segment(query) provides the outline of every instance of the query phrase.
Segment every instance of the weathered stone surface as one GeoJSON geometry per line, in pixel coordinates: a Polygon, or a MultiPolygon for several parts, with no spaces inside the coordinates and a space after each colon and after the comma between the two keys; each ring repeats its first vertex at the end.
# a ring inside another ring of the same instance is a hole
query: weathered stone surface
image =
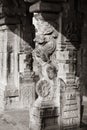
{"type": "Polygon", "coordinates": [[[55,4],[43,2],[40,1],[36,3],[31,6],[30,5],[29,11],[32,12],[56,12],[57,13],[61,11],[61,6],[57,4],[53,3],[55,4]]]}
{"type": "Polygon", "coordinates": [[[67,90],[61,94],[61,107],[62,111],[60,112],[62,112],[62,116],[61,121],[62,119],[61,123],[62,121],[62,129],[75,128],[80,125],[80,93],[78,90],[77,92],[73,89],[69,90],[71,89],[67,90]]]}
{"type": "Polygon", "coordinates": [[[0,82],[0,115],[5,109],[5,105],[4,96],[5,86],[6,88],[5,84],[1,83],[1,80],[0,82]]]}

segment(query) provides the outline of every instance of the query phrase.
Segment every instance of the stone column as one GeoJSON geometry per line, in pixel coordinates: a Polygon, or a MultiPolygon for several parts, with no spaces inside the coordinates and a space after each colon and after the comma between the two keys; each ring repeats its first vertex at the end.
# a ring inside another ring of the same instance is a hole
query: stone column
{"type": "Polygon", "coordinates": [[[34,60],[35,72],[39,75],[40,79],[37,83],[36,86],[36,91],[38,95],[38,97],[33,106],[31,109],[30,116],[30,130],[32,130],[36,127],[37,130],[53,129],[55,130],[62,129],[75,128],[79,126],[80,124],[80,101],[79,82],[79,78],[77,74],[77,54],[79,47],[79,42],[80,44],[79,38],[80,30],[78,25],[77,12],[77,8],[74,12],[75,7],[73,6],[75,5],[74,0],[70,1],[58,0],[48,0],[47,2],[43,1],[40,1],[33,4],[30,8],[30,12],[34,12],[34,16],[33,20],[36,30],[36,37],[34,40],[36,44],[35,49],[33,54],[34,56],[34,60]],[[37,68],[35,67],[38,66],[37,68]]]}

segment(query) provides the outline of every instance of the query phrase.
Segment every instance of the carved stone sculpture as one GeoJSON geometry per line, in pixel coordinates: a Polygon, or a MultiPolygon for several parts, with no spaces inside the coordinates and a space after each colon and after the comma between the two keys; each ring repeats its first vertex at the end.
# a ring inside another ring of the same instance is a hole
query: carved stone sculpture
{"type": "Polygon", "coordinates": [[[36,34],[36,38],[34,39],[36,46],[35,44],[35,49],[33,52],[35,72],[39,75],[40,79],[37,83],[36,86],[36,91],[38,95],[38,97],[35,102],[31,108],[30,113],[30,130],[34,130],[34,128],[38,130],[43,130],[47,129],[54,130],[62,130],[70,128],[77,128],[80,124],[80,93],[78,89],[77,90],[78,86],[76,82],[76,77],[77,69],[76,71],[77,56],[78,42],[77,29],[78,31],[77,25],[77,21],[75,21],[74,8],[75,1],[74,0],[70,1],[60,1],[62,2],[57,1],[56,3],[51,0],[45,1],[41,0],[41,1],[34,3],[30,6],[29,11],[34,13],[34,16],[33,21],[35,26],[36,34]],[[58,4],[57,6],[57,2],[60,2],[58,4]],[[66,4],[66,9],[65,7],[66,4]],[[76,118],[75,116],[76,113],[76,118]]]}

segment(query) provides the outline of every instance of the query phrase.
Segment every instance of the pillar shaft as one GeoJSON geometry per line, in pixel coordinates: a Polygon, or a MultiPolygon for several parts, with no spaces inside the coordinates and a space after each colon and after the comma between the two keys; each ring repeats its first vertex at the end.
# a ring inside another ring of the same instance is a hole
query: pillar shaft
{"type": "Polygon", "coordinates": [[[79,30],[78,25],[77,12],[74,11],[74,0],[67,2],[61,1],[55,4],[56,3],[50,3],[53,1],[45,2],[41,1],[33,4],[30,8],[30,12],[34,12],[34,16],[33,20],[36,30],[36,37],[34,40],[36,44],[34,52],[34,60],[35,72],[39,75],[40,79],[37,83],[36,87],[36,91],[38,95],[38,97],[34,104],[30,114],[30,129],[32,130],[36,127],[37,130],[41,130],[42,129],[44,130],[50,128],[50,130],[52,129],[56,130],[58,129],[62,130],[66,128],[75,128],[79,126],[80,124],[80,93],[78,89],[79,85],[79,80],[77,73],[77,54],[79,47],[79,30]],[[51,115],[53,111],[53,110],[57,112],[53,115],[51,115]],[[34,119],[34,114],[36,114],[37,118],[38,119],[34,119]],[[42,110],[44,114],[40,115],[42,110]],[[55,123],[52,121],[54,120],[58,121],[55,123]],[[51,112],[50,116],[49,117],[49,112],[51,112]],[[45,113],[47,109],[48,113],[45,113]],[[48,118],[50,123],[52,124],[48,123],[48,118]],[[58,8],[55,7],[57,6],[58,8]]]}
{"type": "Polygon", "coordinates": [[[1,27],[0,28],[1,40],[0,49],[1,47],[0,52],[0,63],[1,61],[0,68],[0,114],[3,110],[4,111],[5,104],[4,99],[5,90],[7,83],[7,31],[5,27],[6,26],[3,26],[1,27]]]}

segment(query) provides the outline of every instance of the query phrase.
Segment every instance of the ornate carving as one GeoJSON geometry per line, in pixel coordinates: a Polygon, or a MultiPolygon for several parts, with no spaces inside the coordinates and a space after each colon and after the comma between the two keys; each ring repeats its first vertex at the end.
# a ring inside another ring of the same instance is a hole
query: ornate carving
{"type": "Polygon", "coordinates": [[[50,60],[50,57],[54,51],[55,51],[56,47],[55,43],[52,41],[49,42],[42,47],[44,48],[36,48],[35,52],[36,50],[36,56],[41,58],[44,62],[46,62],[50,60]]]}
{"type": "Polygon", "coordinates": [[[50,85],[48,81],[44,79],[40,80],[37,84],[36,89],[36,93],[37,91],[38,96],[45,97],[47,97],[49,95],[51,86],[50,85]]]}
{"type": "MultiPolygon", "coordinates": [[[[36,47],[35,51],[36,57],[40,58],[45,62],[46,62],[50,61],[50,57],[54,52],[56,48],[56,40],[58,36],[58,34],[56,30],[47,22],[44,22],[44,20],[41,20],[41,22],[37,21],[40,22],[38,24],[39,26],[35,29],[39,29],[39,27],[40,26],[43,24],[42,30],[41,28],[39,32],[38,30],[36,33],[35,43],[36,41],[36,47]]],[[[38,20],[38,17],[35,19],[38,20]]]]}

